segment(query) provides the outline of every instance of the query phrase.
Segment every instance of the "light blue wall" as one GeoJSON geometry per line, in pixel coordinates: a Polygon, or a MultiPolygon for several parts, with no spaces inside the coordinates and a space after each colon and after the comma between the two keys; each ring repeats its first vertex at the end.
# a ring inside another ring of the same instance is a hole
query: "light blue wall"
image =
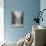
{"type": "Polygon", "coordinates": [[[35,13],[39,8],[40,10],[40,0],[5,0],[5,8],[4,13],[5,17],[4,15],[5,19],[4,17],[5,23],[4,22],[5,30],[5,40],[10,41],[16,41],[23,37],[30,31],[31,31],[32,25],[32,21],[34,17],[36,17],[35,13]],[[12,9],[13,11],[15,6],[15,10],[18,10],[24,11],[24,27],[20,28],[13,28],[11,22],[11,11],[12,9]],[[13,4],[14,2],[14,5],[13,4]]]}
{"type": "MultiPolygon", "coordinates": [[[[45,26],[46,28],[46,11],[44,11],[42,17],[43,17],[43,21],[44,22],[40,21],[40,25],[45,26]]],[[[46,9],[46,0],[41,0],[40,3],[40,10],[43,11],[41,10],[46,9]]]]}

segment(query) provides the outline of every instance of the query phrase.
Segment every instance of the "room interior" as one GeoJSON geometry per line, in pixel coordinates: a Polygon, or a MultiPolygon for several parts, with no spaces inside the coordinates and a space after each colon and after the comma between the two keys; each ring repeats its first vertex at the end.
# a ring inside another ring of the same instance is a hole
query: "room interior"
{"type": "Polygon", "coordinates": [[[45,7],[46,3],[46,0],[0,0],[0,18],[1,16],[0,22],[1,20],[0,26],[1,24],[0,28],[1,32],[0,30],[0,46],[46,46],[46,16],[43,15],[46,15],[46,10],[42,15],[43,19],[43,23],[40,18],[40,22],[39,23],[35,23],[37,22],[32,20],[37,16],[37,14],[38,12],[44,10],[42,9],[46,9],[46,5],[45,7]],[[13,10],[18,11],[23,11],[24,13],[24,23],[22,27],[16,27],[12,25],[14,24],[11,24],[11,11],[15,11],[13,10]],[[30,32],[30,33],[29,34],[29,32],[30,32]],[[29,40],[29,41],[28,42],[28,40],[29,40]],[[31,40],[31,41],[30,42],[30,40],[31,40]]]}

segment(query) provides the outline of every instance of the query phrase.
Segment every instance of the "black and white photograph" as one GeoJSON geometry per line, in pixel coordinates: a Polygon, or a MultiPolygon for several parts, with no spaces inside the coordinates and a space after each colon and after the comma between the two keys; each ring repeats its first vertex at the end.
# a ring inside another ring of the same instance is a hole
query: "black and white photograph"
{"type": "Polygon", "coordinates": [[[11,15],[11,20],[13,25],[16,26],[23,26],[23,25],[24,13],[21,11],[15,11],[13,12],[12,10],[11,15]]]}

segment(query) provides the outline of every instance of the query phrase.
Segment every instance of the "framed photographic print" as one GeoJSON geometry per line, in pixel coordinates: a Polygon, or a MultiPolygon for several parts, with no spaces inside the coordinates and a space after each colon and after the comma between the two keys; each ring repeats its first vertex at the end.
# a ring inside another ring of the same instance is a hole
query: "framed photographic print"
{"type": "Polygon", "coordinates": [[[23,19],[24,21],[24,15],[23,11],[11,11],[11,23],[14,25],[12,26],[19,27],[23,26],[24,22],[23,19]]]}

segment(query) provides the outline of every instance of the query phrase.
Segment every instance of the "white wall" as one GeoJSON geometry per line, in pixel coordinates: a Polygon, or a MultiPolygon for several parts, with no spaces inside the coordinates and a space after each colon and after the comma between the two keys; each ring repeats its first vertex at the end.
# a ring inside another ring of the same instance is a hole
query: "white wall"
{"type": "Polygon", "coordinates": [[[3,42],[4,40],[4,7],[3,9],[4,5],[4,0],[0,0],[0,42],[3,42]]]}

